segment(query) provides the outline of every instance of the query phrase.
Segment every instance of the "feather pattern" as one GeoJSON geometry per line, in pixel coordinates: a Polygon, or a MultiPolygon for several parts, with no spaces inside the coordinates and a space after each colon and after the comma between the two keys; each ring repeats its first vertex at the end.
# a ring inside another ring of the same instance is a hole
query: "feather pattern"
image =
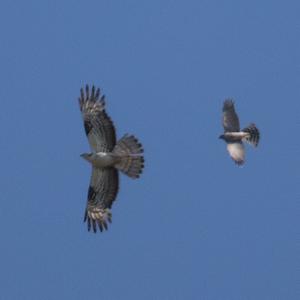
{"type": "Polygon", "coordinates": [[[117,143],[113,151],[113,153],[121,160],[114,166],[128,176],[132,178],[139,178],[140,174],[141,174],[144,167],[144,163],[143,150],[141,143],[132,135],[124,135],[117,143]]]}
{"type": "Polygon", "coordinates": [[[245,137],[245,141],[252,145],[252,146],[257,147],[260,139],[260,133],[258,129],[254,123],[252,123],[247,127],[242,130],[242,131],[247,133],[249,134],[245,137]]]}
{"type": "Polygon", "coordinates": [[[111,214],[110,209],[117,196],[119,185],[118,171],[114,168],[106,168],[102,169],[93,167],[89,190],[88,193],[87,207],[86,209],[84,221],[87,221],[88,225],[88,231],[92,227],[94,232],[98,231],[97,230],[97,224],[101,232],[103,229],[107,229],[107,222],[111,223],[111,214]]]}
{"type": "Polygon", "coordinates": [[[89,141],[90,146],[94,151],[99,152],[110,152],[114,147],[116,143],[116,137],[115,128],[113,123],[111,119],[108,115],[105,110],[105,96],[100,94],[100,89],[93,86],[91,92],[88,85],[86,85],[85,91],[81,87],[79,102],[81,112],[83,118],[85,131],[89,141]]]}

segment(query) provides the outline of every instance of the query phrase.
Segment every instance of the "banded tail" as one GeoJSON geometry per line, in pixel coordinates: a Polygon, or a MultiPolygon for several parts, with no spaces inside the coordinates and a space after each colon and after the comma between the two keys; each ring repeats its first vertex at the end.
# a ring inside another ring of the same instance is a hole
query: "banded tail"
{"type": "Polygon", "coordinates": [[[257,147],[258,143],[259,143],[260,135],[259,131],[255,124],[251,123],[248,127],[245,128],[241,131],[246,132],[250,134],[245,137],[245,141],[254,146],[255,147],[257,147]]]}
{"type": "Polygon", "coordinates": [[[113,153],[121,158],[120,162],[114,166],[131,178],[138,178],[142,172],[144,165],[144,158],[142,154],[143,152],[142,144],[132,135],[124,135],[117,143],[113,149],[113,153]]]}

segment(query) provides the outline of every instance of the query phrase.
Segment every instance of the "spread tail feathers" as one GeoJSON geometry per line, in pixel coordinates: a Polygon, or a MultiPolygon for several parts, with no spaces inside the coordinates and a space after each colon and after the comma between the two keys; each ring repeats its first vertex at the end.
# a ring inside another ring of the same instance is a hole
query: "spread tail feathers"
{"type": "Polygon", "coordinates": [[[251,123],[248,127],[245,128],[241,131],[246,132],[250,134],[245,137],[246,142],[247,142],[255,147],[257,147],[258,143],[259,143],[260,135],[259,131],[255,124],[251,123]]]}
{"type": "Polygon", "coordinates": [[[132,135],[124,135],[117,143],[112,152],[120,158],[120,162],[115,165],[115,167],[124,173],[128,176],[132,178],[138,178],[141,173],[144,166],[144,158],[142,154],[143,150],[141,143],[132,135]]]}

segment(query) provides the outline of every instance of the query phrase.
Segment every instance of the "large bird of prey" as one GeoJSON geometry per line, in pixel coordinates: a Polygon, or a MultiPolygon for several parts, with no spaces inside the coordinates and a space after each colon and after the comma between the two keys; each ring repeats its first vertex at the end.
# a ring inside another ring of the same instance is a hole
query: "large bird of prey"
{"type": "Polygon", "coordinates": [[[87,221],[88,231],[92,228],[95,233],[98,225],[100,231],[107,230],[107,224],[111,222],[112,215],[110,210],[118,192],[119,184],[119,170],[131,178],[138,178],[141,173],[144,166],[143,147],[133,135],[125,135],[117,142],[114,124],[108,115],[105,110],[105,96],[100,94],[100,89],[93,86],[91,92],[87,84],[85,90],[81,88],[81,94],[79,100],[80,109],[82,114],[85,130],[92,152],[90,153],[84,153],[80,156],[92,164],[92,172],[89,189],[88,188],[87,204],[85,212],[84,222],[87,221]]]}
{"type": "Polygon", "coordinates": [[[224,101],[223,108],[223,121],[224,133],[219,138],[223,139],[227,144],[227,149],[231,157],[235,162],[236,164],[240,165],[244,164],[245,160],[245,151],[243,141],[245,141],[255,147],[258,145],[260,134],[255,124],[252,123],[247,127],[242,130],[240,130],[239,118],[235,111],[234,104],[232,100],[228,99],[224,101]]]}

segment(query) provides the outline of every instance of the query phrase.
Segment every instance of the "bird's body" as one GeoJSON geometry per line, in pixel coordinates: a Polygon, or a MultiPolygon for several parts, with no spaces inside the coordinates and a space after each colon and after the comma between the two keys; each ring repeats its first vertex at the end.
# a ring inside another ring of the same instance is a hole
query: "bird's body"
{"type": "Polygon", "coordinates": [[[240,141],[240,140],[245,138],[249,136],[249,133],[245,132],[225,132],[223,135],[223,139],[228,142],[236,141],[240,141]]]}
{"type": "Polygon", "coordinates": [[[131,178],[138,178],[141,173],[144,166],[143,147],[133,135],[125,135],[117,142],[116,137],[115,128],[112,121],[105,111],[105,105],[104,96],[100,96],[100,89],[96,89],[93,85],[91,92],[87,85],[85,91],[81,88],[81,95],[79,99],[80,108],[83,118],[85,131],[92,151],[91,153],[84,153],[80,155],[92,165],[92,174],[88,191],[88,197],[84,220],[88,222],[88,231],[92,228],[94,232],[97,232],[97,224],[100,230],[107,229],[107,223],[111,221],[112,215],[110,210],[119,190],[119,170],[131,178]]]}
{"type": "Polygon", "coordinates": [[[85,153],[80,156],[84,158],[84,159],[91,163],[93,167],[102,168],[110,167],[114,167],[120,160],[120,158],[112,153],[110,152],[99,152],[95,153],[91,152],[93,153],[85,153]]]}
{"type": "Polygon", "coordinates": [[[244,140],[255,147],[257,147],[259,141],[260,135],[259,131],[256,126],[256,125],[252,123],[247,127],[242,130],[240,130],[239,118],[235,111],[234,104],[232,100],[229,99],[224,101],[223,110],[223,121],[224,133],[219,138],[223,139],[227,144],[227,149],[231,157],[235,162],[236,164],[240,165],[244,164],[245,160],[245,155],[244,140]]]}

